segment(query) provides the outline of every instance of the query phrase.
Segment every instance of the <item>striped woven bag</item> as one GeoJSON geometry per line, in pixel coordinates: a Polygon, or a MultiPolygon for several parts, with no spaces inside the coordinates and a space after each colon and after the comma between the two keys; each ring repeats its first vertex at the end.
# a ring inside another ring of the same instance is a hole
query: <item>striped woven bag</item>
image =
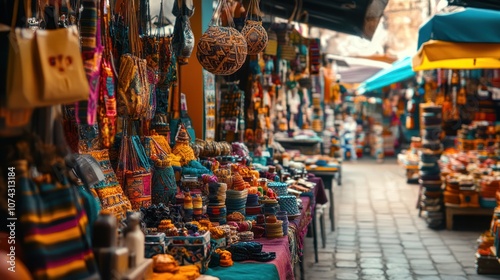
{"type": "Polygon", "coordinates": [[[52,166],[53,172],[31,179],[28,175],[28,160],[18,160],[14,164],[17,175],[19,179],[17,183],[20,198],[18,211],[20,226],[20,238],[23,250],[23,260],[31,273],[34,279],[86,279],[98,277],[97,268],[91,246],[88,230],[88,219],[84,207],[83,200],[76,188],[69,183],[65,174],[63,163],[59,162],[52,166]]]}

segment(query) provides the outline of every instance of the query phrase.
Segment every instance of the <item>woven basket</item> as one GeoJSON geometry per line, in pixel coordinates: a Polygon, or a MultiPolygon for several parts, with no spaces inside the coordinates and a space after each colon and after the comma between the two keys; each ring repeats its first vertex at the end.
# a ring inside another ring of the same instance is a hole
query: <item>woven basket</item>
{"type": "Polygon", "coordinates": [[[245,61],[247,54],[247,44],[242,34],[235,29],[231,27],[210,26],[202,36],[199,41],[197,47],[197,58],[203,68],[212,73],[218,75],[231,75],[241,68],[245,61]]]}
{"type": "Polygon", "coordinates": [[[241,33],[245,37],[246,43],[247,41],[248,54],[252,55],[256,55],[263,51],[266,47],[268,42],[268,36],[267,32],[263,26],[262,27],[262,22],[247,20],[243,29],[241,33]]]}
{"type": "Polygon", "coordinates": [[[279,196],[287,196],[288,194],[288,184],[279,182],[271,182],[269,183],[268,184],[268,188],[270,188],[279,196]]]}
{"type": "Polygon", "coordinates": [[[295,196],[281,196],[278,201],[280,206],[280,210],[282,211],[286,211],[289,215],[295,215],[300,213],[298,206],[297,199],[295,196]]]}

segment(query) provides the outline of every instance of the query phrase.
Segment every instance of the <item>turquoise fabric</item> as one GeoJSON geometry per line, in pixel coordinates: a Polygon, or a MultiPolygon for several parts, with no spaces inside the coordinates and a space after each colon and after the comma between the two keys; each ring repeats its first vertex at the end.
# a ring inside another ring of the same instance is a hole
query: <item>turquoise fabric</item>
{"type": "Polygon", "coordinates": [[[276,266],[272,264],[262,263],[242,263],[234,262],[234,265],[230,267],[221,267],[209,268],[205,274],[212,276],[217,277],[221,280],[240,280],[244,279],[259,280],[279,280],[280,278],[276,266]]]}
{"type": "Polygon", "coordinates": [[[420,28],[417,49],[418,50],[422,44],[430,40],[437,40],[453,42],[476,43],[500,43],[500,11],[472,8],[468,8],[460,12],[441,14],[436,14],[420,28]]]}
{"type": "Polygon", "coordinates": [[[412,69],[412,57],[407,57],[393,63],[392,67],[382,70],[371,77],[364,82],[358,87],[357,92],[361,94],[379,89],[389,85],[414,77],[415,73],[412,69]]]}

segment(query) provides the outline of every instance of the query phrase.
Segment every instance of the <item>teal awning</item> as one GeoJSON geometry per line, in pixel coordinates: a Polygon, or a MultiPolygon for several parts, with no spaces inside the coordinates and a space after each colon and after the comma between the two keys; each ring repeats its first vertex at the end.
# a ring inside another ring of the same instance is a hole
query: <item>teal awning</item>
{"type": "Polygon", "coordinates": [[[418,43],[417,50],[424,43],[430,40],[435,40],[465,43],[500,43],[500,11],[474,8],[466,8],[465,10],[451,13],[437,14],[428,20],[419,30],[418,43]]]}
{"type": "Polygon", "coordinates": [[[373,76],[368,79],[360,85],[357,90],[358,94],[361,94],[385,87],[390,85],[413,77],[415,73],[412,69],[412,57],[407,57],[398,61],[394,62],[390,68],[384,69],[377,73],[373,76]]]}

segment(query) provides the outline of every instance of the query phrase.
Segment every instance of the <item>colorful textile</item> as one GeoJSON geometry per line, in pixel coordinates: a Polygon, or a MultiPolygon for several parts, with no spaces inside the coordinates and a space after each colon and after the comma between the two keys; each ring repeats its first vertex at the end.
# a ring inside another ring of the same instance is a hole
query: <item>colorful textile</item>
{"type": "Polygon", "coordinates": [[[71,186],[61,171],[56,174],[58,180],[53,179],[53,175],[45,174],[36,179],[37,183],[26,176],[28,172],[28,165],[26,160],[24,164],[19,161],[15,171],[20,177],[17,183],[20,189],[19,219],[21,226],[20,230],[24,255],[23,260],[35,279],[80,279],[89,278],[98,272],[87,231],[88,219],[83,206],[83,202],[75,187],[71,186]]]}
{"type": "Polygon", "coordinates": [[[229,280],[236,280],[247,279],[258,280],[281,279],[289,279],[287,278],[280,278],[276,266],[272,264],[264,263],[241,263],[235,262],[233,266],[227,267],[219,267],[209,268],[206,275],[210,275],[216,277],[220,279],[229,280]],[[256,273],[257,270],[260,273],[256,273]]]}
{"type": "Polygon", "coordinates": [[[98,150],[87,152],[97,160],[105,176],[105,180],[94,186],[93,189],[96,192],[101,204],[101,208],[108,210],[116,216],[119,221],[126,218],[126,212],[132,209],[130,201],[125,195],[118,181],[115,173],[111,166],[108,150],[98,150]]]}

